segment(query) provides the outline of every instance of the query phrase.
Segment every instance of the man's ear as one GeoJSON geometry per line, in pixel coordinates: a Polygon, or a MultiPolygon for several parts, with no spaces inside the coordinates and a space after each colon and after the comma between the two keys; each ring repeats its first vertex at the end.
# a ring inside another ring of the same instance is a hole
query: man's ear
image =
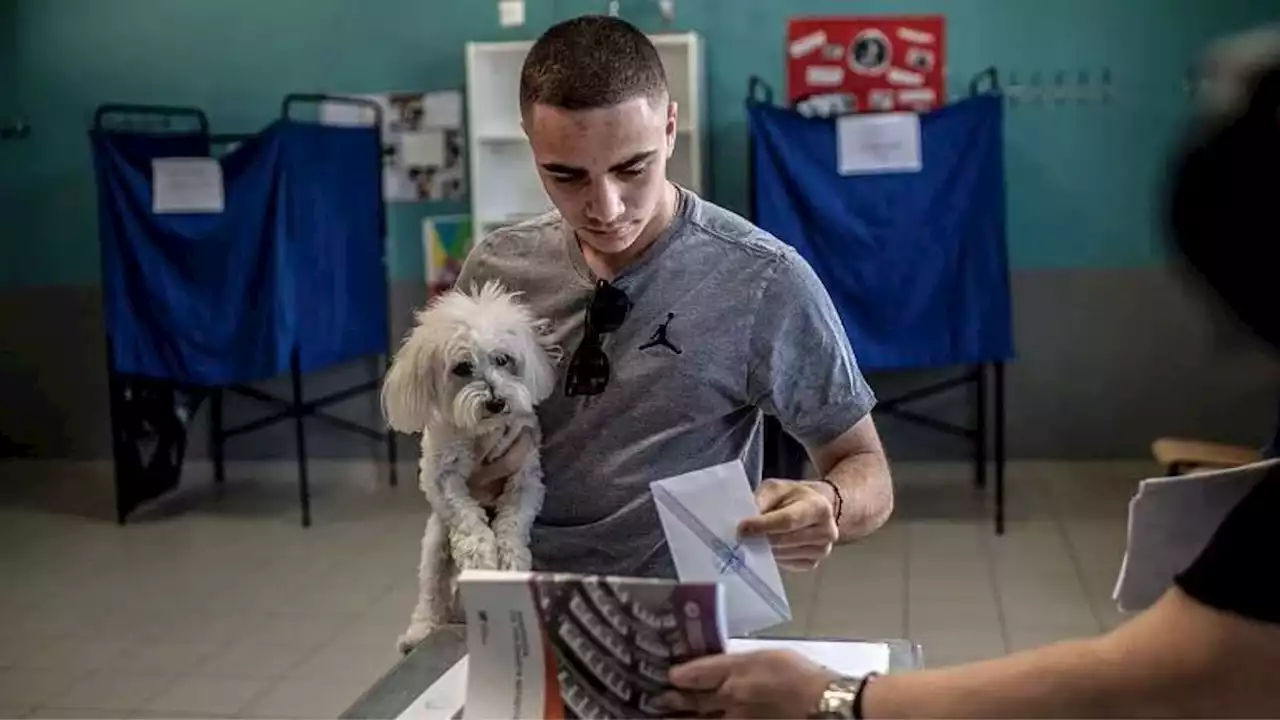
{"type": "Polygon", "coordinates": [[[674,152],[676,142],[678,134],[678,103],[672,99],[668,104],[666,133],[668,142],[667,153],[667,158],[670,159],[674,152]]]}

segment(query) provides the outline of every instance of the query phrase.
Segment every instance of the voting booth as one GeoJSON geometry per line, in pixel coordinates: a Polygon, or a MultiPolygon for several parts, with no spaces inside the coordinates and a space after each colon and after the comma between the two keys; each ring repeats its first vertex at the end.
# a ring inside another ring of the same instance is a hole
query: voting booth
{"type": "Polygon", "coordinates": [[[138,505],[177,486],[186,449],[187,426],[200,404],[208,403],[215,482],[224,481],[224,443],[231,438],[287,420],[294,423],[303,526],[311,521],[304,420],[311,416],[384,443],[394,469],[394,442],[390,430],[365,426],[321,412],[325,406],[378,389],[390,356],[379,108],[363,100],[293,94],[283,101],[280,118],[253,135],[214,135],[199,109],[115,104],[99,107],[90,133],[97,187],[118,519],[123,522],[138,505]],[[303,375],[361,359],[371,363],[369,381],[318,398],[304,398],[303,375]],[[368,127],[329,126],[290,117],[296,107],[324,101],[370,105],[376,123],[368,127]],[[275,409],[274,413],[233,428],[223,427],[223,392],[232,392],[275,409]],[[287,375],[291,397],[279,398],[252,385],[287,375]]]}
{"type": "MultiPolygon", "coordinates": [[[[773,104],[773,91],[758,78],[751,79],[746,106],[749,124],[750,213],[755,224],[793,246],[813,266],[832,298],[863,372],[962,368],[957,376],[879,401],[877,411],[973,442],[976,485],[985,486],[988,447],[994,445],[997,533],[1003,533],[1004,365],[1015,357],[1007,254],[1003,146],[1003,105],[993,69],[974,79],[969,97],[926,113],[888,113],[819,115],[773,104]],[[977,386],[973,425],[966,427],[923,415],[905,406],[915,401],[968,385],[977,386]]],[[[774,425],[770,429],[770,473],[780,477],[798,477],[805,452],[774,425]]]]}

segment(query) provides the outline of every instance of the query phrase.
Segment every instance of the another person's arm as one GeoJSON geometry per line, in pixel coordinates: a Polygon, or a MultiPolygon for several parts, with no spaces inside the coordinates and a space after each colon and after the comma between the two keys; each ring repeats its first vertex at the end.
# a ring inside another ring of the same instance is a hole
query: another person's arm
{"type": "MultiPolygon", "coordinates": [[[[1051,645],[989,661],[877,678],[865,685],[862,714],[868,718],[1123,717],[1280,717],[1280,586],[1270,572],[1280,537],[1280,471],[1273,471],[1231,512],[1203,552],[1156,605],[1104,636],[1051,645]]],[[[739,717],[803,717],[813,712],[830,673],[795,656],[764,653],[707,657],[672,670],[672,682],[684,689],[676,704],[739,717]]]]}
{"type": "Polygon", "coordinates": [[[1280,625],[1270,625],[1205,606],[1174,587],[1149,610],[1104,636],[1052,645],[985,662],[877,678],[864,689],[863,711],[866,718],[1159,717],[1280,717],[1280,625]]]}
{"type": "Polygon", "coordinates": [[[797,253],[786,253],[775,262],[755,311],[755,325],[751,340],[754,360],[748,379],[754,403],[778,419],[785,430],[804,444],[822,480],[793,478],[765,479],[757,494],[762,514],[743,523],[742,534],[770,536],[780,564],[791,569],[811,569],[830,552],[832,544],[862,538],[884,525],[893,510],[893,490],[888,463],[871,415],[876,398],[861,373],[834,305],[815,272],[797,253]]]}

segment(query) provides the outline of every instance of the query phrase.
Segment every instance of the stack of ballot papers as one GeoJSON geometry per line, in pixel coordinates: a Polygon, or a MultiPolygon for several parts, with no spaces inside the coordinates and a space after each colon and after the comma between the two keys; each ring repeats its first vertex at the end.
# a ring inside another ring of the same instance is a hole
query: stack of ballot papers
{"type": "Polygon", "coordinates": [[[1205,547],[1228,514],[1279,461],[1271,460],[1230,469],[1143,480],[1130,503],[1127,548],[1113,594],[1119,608],[1126,612],[1140,611],[1150,606],[1172,586],[1175,576],[1191,565],[1205,547]]]}

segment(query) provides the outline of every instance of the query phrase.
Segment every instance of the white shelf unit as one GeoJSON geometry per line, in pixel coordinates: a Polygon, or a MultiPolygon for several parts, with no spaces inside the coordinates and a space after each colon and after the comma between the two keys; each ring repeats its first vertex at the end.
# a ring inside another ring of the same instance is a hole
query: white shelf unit
{"type": "MultiPolygon", "coordinates": [[[[470,193],[473,224],[479,235],[549,210],[551,206],[536,171],[529,143],[520,125],[519,80],[522,65],[533,41],[473,42],[466,45],[466,97],[470,193]]],[[[703,49],[699,34],[688,32],[649,35],[662,58],[673,100],[679,105],[676,147],[668,166],[668,178],[703,196],[707,193],[706,174],[707,133],[703,49]]]]}

